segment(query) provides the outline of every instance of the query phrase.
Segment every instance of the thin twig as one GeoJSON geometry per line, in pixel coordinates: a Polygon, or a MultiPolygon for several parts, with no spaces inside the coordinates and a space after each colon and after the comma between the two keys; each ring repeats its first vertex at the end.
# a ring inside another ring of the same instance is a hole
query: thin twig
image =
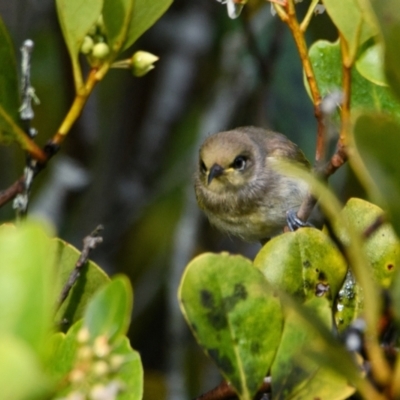
{"type": "Polygon", "coordinates": [[[306,15],[300,25],[300,28],[302,32],[306,32],[306,31],[311,20],[315,12],[316,7],[318,4],[319,0],[312,0],[311,4],[310,4],[307,12],[306,15]]]}
{"type": "MultiPolygon", "coordinates": [[[[34,89],[31,84],[31,58],[34,47],[34,42],[28,39],[23,42],[21,49],[21,91],[22,103],[19,110],[21,119],[25,126],[25,134],[31,140],[37,133],[36,129],[32,129],[30,123],[34,116],[34,112],[32,106],[32,101],[39,102],[35,94],[34,89]]],[[[31,153],[27,152],[26,159],[26,164],[23,177],[23,189],[14,197],[13,208],[16,210],[17,218],[24,218],[27,213],[29,201],[29,196],[35,172],[37,161],[33,158],[31,153]]]]}
{"type": "Polygon", "coordinates": [[[72,126],[80,115],[89,97],[95,86],[99,80],[96,68],[92,68],[90,72],[87,80],[83,88],[77,93],[73,103],[68,113],[59,128],[57,132],[53,137],[51,141],[54,145],[59,145],[62,143],[69,132],[72,126]]]}
{"type": "MultiPolygon", "coordinates": [[[[317,143],[316,164],[314,170],[315,175],[321,179],[326,180],[347,161],[347,145],[350,126],[351,85],[351,71],[353,63],[352,59],[350,58],[348,46],[345,38],[342,36],[340,37],[342,61],[342,89],[340,93],[332,93],[332,98],[336,104],[341,106],[341,127],[336,151],[325,165],[321,167],[321,161],[325,158],[327,129],[330,115],[333,111],[333,107],[324,107],[324,98],[320,108],[322,117],[324,121],[321,126],[321,130],[317,143]]],[[[310,194],[303,202],[297,214],[301,220],[306,221],[311,213],[317,201],[310,194]]],[[[331,101],[328,97],[328,102],[331,103],[331,101]]]]}
{"type": "MultiPolygon", "coordinates": [[[[34,88],[31,86],[31,82],[30,78],[31,74],[31,56],[33,51],[34,45],[34,41],[28,39],[23,42],[21,49],[21,90],[22,104],[20,108],[20,116],[23,121],[31,121],[34,117],[34,112],[32,106],[32,100],[38,103],[39,101],[35,94],[34,88]]],[[[27,132],[28,136],[31,136],[30,132],[27,132]]]]}
{"type": "MultiPolygon", "coordinates": [[[[89,97],[95,86],[103,76],[99,76],[97,69],[93,68],[90,72],[82,93],[77,94],[73,103],[69,111],[57,132],[53,137],[46,145],[42,151],[32,140],[27,138],[25,142],[29,152],[33,159],[40,161],[36,164],[33,176],[35,177],[45,166],[50,159],[58,150],[60,145],[66,137],[72,126],[80,115],[89,97]]],[[[10,201],[16,196],[24,191],[24,176],[22,176],[8,188],[0,192],[0,207],[1,207],[10,201]]]]}
{"type": "Polygon", "coordinates": [[[287,17],[286,22],[292,33],[300,58],[309,87],[314,107],[314,114],[318,124],[317,131],[317,139],[316,154],[315,159],[318,164],[323,157],[321,151],[325,148],[324,131],[324,124],[323,115],[320,108],[321,100],[321,96],[313,69],[311,61],[308,54],[308,48],[305,39],[304,33],[301,28],[297,19],[295,7],[293,0],[289,0],[287,7],[287,17]]]}
{"type": "Polygon", "coordinates": [[[59,297],[58,302],[57,310],[59,309],[67,297],[70,291],[77,280],[79,278],[82,267],[86,264],[89,258],[90,251],[94,249],[98,244],[102,243],[103,239],[99,234],[103,230],[103,226],[99,225],[90,235],[86,236],[83,240],[83,248],[81,254],[76,263],[74,268],[71,272],[69,276],[68,280],[64,286],[59,297]]]}
{"type": "Polygon", "coordinates": [[[362,235],[363,238],[367,239],[380,228],[383,224],[387,222],[386,219],[386,215],[382,214],[375,219],[372,224],[367,227],[364,231],[362,235]]]}

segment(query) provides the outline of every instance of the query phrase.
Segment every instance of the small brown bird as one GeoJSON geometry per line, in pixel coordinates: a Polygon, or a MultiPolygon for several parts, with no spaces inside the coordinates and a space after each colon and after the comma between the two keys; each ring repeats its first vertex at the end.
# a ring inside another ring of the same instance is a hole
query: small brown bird
{"type": "Polygon", "coordinates": [[[280,233],[287,224],[287,212],[297,211],[308,191],[307,183],[296,178],[286,176],[271,167],[275,159],[281,159],[295,162],[309,169],[310,166],[302,151],[284,135],[279,133],[260,128],[248,126],[217,133],[207,138],[200,149],[199,162],[195,177],[195,191],[198,204],[208,217],[211,223],[222,231],[239,237],[247,241],[264,241],[273,236],[280,233]]]}

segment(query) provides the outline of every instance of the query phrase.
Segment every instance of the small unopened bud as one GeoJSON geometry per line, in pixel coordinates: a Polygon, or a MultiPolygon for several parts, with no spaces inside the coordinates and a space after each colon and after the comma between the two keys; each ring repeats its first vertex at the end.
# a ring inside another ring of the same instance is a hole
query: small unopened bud
{"type": "Polygon", "coordinates": [[[63,398],[66,400],[85,400],[86,396],[82,393],[78,392],[72,392],[68,394],[67,397],[63,398]]]}
{"type": "Polygon", "coordinates": [[[113,400],[117,398],[119,392],[123,391],[123,385],[119,381],[113,380],[108,383],[107,385],[103,384],[95,384],[90,391],[89,396],[89,400],[113,400]]]}
{"type": "Polygon", "coordinates": [[[97,376],[103,376],[109,373],[111,371],[107,362],[100,360],[102,361],[97,361],[97,362],[93,364],[93,373],[97,376]]]}
{"type": "Polygon", "coordinates": [[[82,347],[78,349],[77,355],[80,360],[89,360],[91,359],[93,355],[93,351],[91,347],[89,346],[82,346],[82,347]]]}
{"type": "Polygon", "coordinates": [[[83,382],[86,376],[84,372],[80,369],[75,369],[71,371],[69,375],[69,380],[74,383],[78,383],[83,382]]]}
{"type": "Polygon", "coordinates": [[[94,45],[92,52],[93,57],[99,59],[104,59],[109,55],[110,51],[110,50],[109,46],[105,43],[98,43],[94,45]]]}
{"type": "Polygon", "coordinates": [[[78,343],[82,343],[80,344],[86,343],[88,342],[90,337],[90,333],[88,329],[85,327],[83,327],[78,331],[77,338],[78,343]]]}
{"type": "Polygon", "coordinates": [[[89,36],[85,36],[85,37],[83,40],[81,48],[81,53],[84,54],[88,54],[92,51],[93,47],[93,39],[89,36]]]}
{"type": "Polygon", "coordinates": [[[132,72],[135,76],[139,77],[143,76],[149,72],[150,70],[154,69],[154,63],[160,59],[156,56],[148,52],[142,51],[138,51],[131,57],[132,68],[132,72]]]}
{"type": "Polygon", "coordinates": [[[110,364],[111,369],[114,371],[116,371],[125,363],[126,359],[123,355],[117,354],[116,354],[111,357],[109,362],[110,364]]]}
{"type": "Polygon", "coordinates": [[[99,336],[95,339],[93,347],[94,352],[97,357],[102,358],[107,356],[110,354],[111,350],[106,336],[99,336]]]}

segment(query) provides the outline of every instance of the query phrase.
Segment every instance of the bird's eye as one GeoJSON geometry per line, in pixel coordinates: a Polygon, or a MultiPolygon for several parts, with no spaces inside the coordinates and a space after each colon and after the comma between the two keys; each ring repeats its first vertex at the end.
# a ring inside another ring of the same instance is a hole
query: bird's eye
{"type": "Polygon", "coordinates": [[[207,168],[203,160],[200,160],[200,170],[202,173],[206,173],[207,172],[207,168]]]}
{"type": "Polygon", "coordinates": [[[234,161],[233,160],[232,166],[235,170],[239,170],[240,171],[244,169],[246,165],[247,159],[246,157],[242,156],[237,156],[234,161]]]}

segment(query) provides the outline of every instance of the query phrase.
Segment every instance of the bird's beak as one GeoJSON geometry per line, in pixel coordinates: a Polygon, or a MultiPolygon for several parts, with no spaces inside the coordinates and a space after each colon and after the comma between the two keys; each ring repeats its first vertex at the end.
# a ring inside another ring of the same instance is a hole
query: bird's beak
{"type": "Polygon", "coordinates": [[[224,168],[222,167],[218,164],[214,164],[211,168],[209,172],[209,174],[207,180],[208,186],[214,178],[221,176],[224,172],[224,168]]]}

